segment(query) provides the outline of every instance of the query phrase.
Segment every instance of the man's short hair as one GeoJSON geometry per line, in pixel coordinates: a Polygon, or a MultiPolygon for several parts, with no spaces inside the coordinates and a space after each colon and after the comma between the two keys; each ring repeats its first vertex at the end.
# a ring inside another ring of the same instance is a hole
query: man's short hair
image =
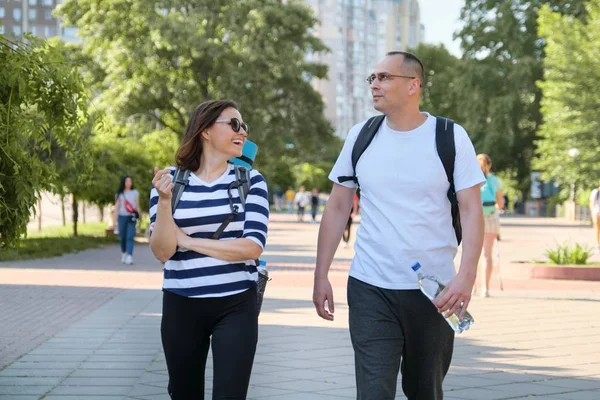
{"type": "Polygon", "coordinates": [[[412,53],[403,51],[391,51],[387,53],[387,56],[402,55],[403,57],[403,61],[402,65],[408,66],[411,70],[420,80],[422,86],[425,82],[424,79],[425,75],[424,71],[425,69],[423,64],[417,56],[412,53]]]}

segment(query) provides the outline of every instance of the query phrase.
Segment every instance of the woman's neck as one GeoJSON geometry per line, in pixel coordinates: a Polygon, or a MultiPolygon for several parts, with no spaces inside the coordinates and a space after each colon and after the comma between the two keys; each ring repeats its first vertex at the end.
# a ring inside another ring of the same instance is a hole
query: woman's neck
{"type": "Polygon", "coordinates": [[[211,182],[219,178],[225,172],[228,167],[227,159],[219,156],[212,156],[203,152],[201,160],[199,169],[195,171],[195,175],[201,179],[206,182],[211,182]]]}

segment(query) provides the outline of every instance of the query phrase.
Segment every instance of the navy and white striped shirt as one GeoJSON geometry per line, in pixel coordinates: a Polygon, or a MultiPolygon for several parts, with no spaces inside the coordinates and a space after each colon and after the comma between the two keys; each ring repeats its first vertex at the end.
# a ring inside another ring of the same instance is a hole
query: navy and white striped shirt
{"type": "MultiPolygon", "coordinates": [[[[163,289],[178,295],[189,297],[222,297],[240,293],[256,285],[258,277],[255,260],[236,262],[225,261],[189,250],[179,249],[164,265],[163,289]]],[[[228,163],[228,168],[221,177],[210,183],[206,183],[192,173],[173,216],[176,225],[191,237],[210,239],[231,211],[228,194],[230,184],[236,180],[234,166],[228,163]]],[[[238,189],[231,189],[231,194],[235,205],[239,206],[239,214],[225,229],[219,240],[230,240],[238,238],[245,238],[253,241],[264,248],[266,242],[269,211],[267,185],[262,175],[256,170],[250,170],[250,190],[246,199],[245,210],[241,203],[238,189]]],[[[154,186],[151,191],[150,205],[151,231],[156,220],[158,194],[154,186]]],[[[172,176],[176,168],[170,166],[172,176]]]]}

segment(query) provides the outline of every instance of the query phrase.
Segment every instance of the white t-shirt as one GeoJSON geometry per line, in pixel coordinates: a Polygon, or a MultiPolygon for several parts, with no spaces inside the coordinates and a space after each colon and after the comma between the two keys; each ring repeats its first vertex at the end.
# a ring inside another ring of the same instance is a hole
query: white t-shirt
{"type": "MultiPolygon", "coordinates": [[[[386,118],[369,146],[359,160],[356,171],[361,190],[361,221],[355,245],[355,256],[351,265],[350,276],[367,283],[384,289],[418,289],[417,276],[410,267],[417,261],[428,271],[433,272],[444,281],[450,281],[455,275],[453,260],[457,250],[457,242],[451,220],[451,209],[447,194],[449,184],[441,161],[437,153],[435,139],[436,118],[426,113],[428,118],[422,125],[411,131],[394,131],[387,126],[386,118]]],[[[455,123],[454,130],[456,152],[454,178],[456,191],[483,184],[485,179],[477,160],[473,146],[464,128],[455,123]]],[[[358,134],[366,121],[354,126],[349,133],[341,153],[329,176],[333,182],[338,183],[338,176],[353,176],[351,153],[358,134]]],[[[352,180],[340,184],[350,188],[357,186],[352,180]]]]}

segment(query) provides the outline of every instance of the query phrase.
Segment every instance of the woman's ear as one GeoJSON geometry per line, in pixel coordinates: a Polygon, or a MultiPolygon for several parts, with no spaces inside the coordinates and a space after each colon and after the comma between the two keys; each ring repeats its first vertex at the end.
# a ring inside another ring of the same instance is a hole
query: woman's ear
{"type": "Polygon", "coordinates": [[[210,135],[209,134],[208,130],[206,129],[202,131],[201,135],[202,139],[207,140],[208,140],[210,135]]]}

